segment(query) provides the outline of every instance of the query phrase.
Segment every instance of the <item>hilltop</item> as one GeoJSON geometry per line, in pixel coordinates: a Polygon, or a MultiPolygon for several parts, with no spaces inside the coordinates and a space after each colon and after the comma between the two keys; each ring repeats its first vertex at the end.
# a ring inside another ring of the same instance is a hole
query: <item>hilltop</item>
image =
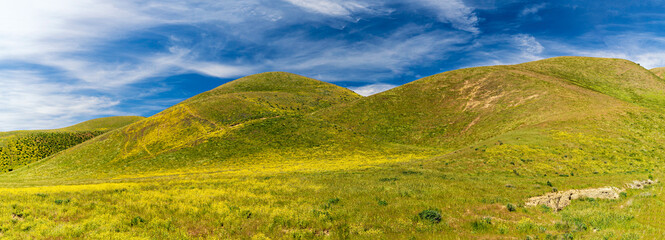
{"type": "MultiPolygon", "coordinates": [[[[155,115],[129,124],[39,161],[0,175],[1,215],[13,216],[14,222],[0,220],[0,233],[15,236],[63,238],[214,238],[393,239],[526,238],[559,239],[582,238],[653,238],[665,235],[665,228],[650,223],[665,221],[665,216],[657,211],[665,200],[663,188],[629,189],[615,200],[579,199],[557,213],[547,206],[526,207],[525,200],[551,192],[622,185],[630,181],[663,177],[665,117],[665,81],[651,71],[627,60],[583,57],[561,57],[520,64],[469,68],[434,75],[364,98],[347,89],[303,76],[281,72],[264,73],[240,78],[193,97],[155,115]],[[32,231],[34,226],[55,231],[32,231]]],[[[100,129],[94,122],[71,129],[100,129]]]]}

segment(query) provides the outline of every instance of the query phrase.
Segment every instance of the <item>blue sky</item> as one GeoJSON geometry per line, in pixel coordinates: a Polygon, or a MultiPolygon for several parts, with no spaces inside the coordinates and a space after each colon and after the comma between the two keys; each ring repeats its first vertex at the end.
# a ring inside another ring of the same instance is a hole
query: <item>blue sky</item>
{"type": "Polygon", "coordinates": [[[0,1],[0,131],[62,127],[97,117],[120,115],[150,116],[180,101],[242,76],[269,71],[288,71],[336,84],[367,95],[438,73],[466,67],[518,63],[565,55],[626,58],[649,68],[665,66],[665,1],[578,1],[416,0],[233,0],[201,1],[153,0],[70,0],[66,1],[22,0],[18,1],[0,1]]]}

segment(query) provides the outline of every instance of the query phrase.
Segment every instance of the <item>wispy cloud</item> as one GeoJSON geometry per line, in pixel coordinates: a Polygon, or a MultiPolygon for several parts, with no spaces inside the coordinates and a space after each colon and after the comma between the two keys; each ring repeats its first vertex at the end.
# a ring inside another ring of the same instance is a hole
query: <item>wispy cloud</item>
{"type": "Polygon", "coordinates": [[[371,44],[365,43],[349,44],[343,41],[327,40],[312,42],[306,42],[287,38],[278,44],[289,44],[293,42],[302,42],[304,51],[298,52],[297,55],[275,61],[275,68],[291,71],[304,71],[311,74],[323,74],[335,77],[324,80],[352,81],[358,79],[378,77],[373,73],[387,73],[391,75],[402,74],[411,66],[421,64],[427,64],[436,59],[443,58],[461,48],[457,45],[471,40],[470,34],[451,34],[451,32],[443,31],[423,32],[418,26],[406,26],[385,37],[374,39],[371,44]],[[344,72],[339,72],[339,69],[344,69],[344,72]],[[359,75],[353,74],[363,72],[359,75]]]}
{"type": "Polygon", "coordinates": [[[522,10],[519,15],[521,17],[525,17],[531,15],[537,14],[539,11],[547,6],[547,3],[542,3],[538,4],[530,5],[522,9],[522,10]]]}
{"type": "Polygon", "coordinates": [[[362,2],[350,1],[320,0],[283,0],[285,1],[302,8],[313,12],[320,13],[333,16],[348,16],[352,15],[352,13],[360,11],[369,11],[368,5],[362,2]]]}
{"type": "Polygon", "coordinates": [[[516,47],[521,50],[522,55],[525,59],[532,60],[537,60],[543,57],[538,56],[544,51],[544,47],[536,40],[536,38],[531,35],[527,34],[518,34],[513,36],[513,40],[516,47]]]}
{"type": "Polygon", "coordinates": [[[0,96],[0,124],[0,131],[19,129],[60,128],[63,123],[68,124],[75,123],[81,115],[107,115],[120,113],[112,108],[119,102],[104,96],[93,96],[77,93],[76,88],[66,84],[55,83],[39,76],[39,73],[28,71],[0,71],[0,88],[2,92],[0,96]]]}
{"type": "Polygon", "coordinates": [[[479,19],[474,11],[474,8],[467,6],[462,0],[449,0],[445,1],[433,0],[417,0],[413,3],[418,3],[431,8],[436,12],[440,21],[450,23],[454,27],[458,29],[474,33],[479,33],[478,24],[479,19]]]}

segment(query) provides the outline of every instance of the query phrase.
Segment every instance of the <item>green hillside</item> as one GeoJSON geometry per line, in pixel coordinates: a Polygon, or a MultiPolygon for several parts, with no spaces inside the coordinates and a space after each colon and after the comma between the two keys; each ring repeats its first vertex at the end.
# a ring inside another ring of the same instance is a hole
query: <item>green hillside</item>
{"type": "Polygon", "coordinates": [[[275,151],[300,155],[307,155],[299,151],[323,145],[327,148],[345,148],[351,145],[362,145],[362,138],[342,128],[310,116],[311,112],[322,108],[355,100],[361,97],[349,90],[327,83],[289,73],[274,72],[254,75],[236,80],[187,100],[151,117],[86,143],[52,159],[38,164],[24,171],[40,171],[39,177],[52,178],[56,176],[80,177],[82,173],[99,176],[138,173],[186,168],[190,170],[208,168],[212,165],[218,165],[226,160],[235,159],[275,151]]]}
{"type": "Polygon", "coordinates": [[[546,207],[525,208],[525,199],[550,192],[608,186],[622,187],[630,181],[662,177],[665,135],[665,81],[629,60],[577,57],[560,57],[516,65],[467,68],[438,74],[368,97],[361,97],[347,89],[294,74],[277,72],[252,75],[228,83],[173,106],[156,115],[108,133],[45,159],[0,175],[0,217],[0,235],[14,238],[195,239],[640,239],[654,239],[665,235],[664,193],[662,184],[643,189],[629,189],[616,200],[580,199],[558,213],[546,207]]]}
{"type": "Polygon", "coordinates": [[[580,120],[609,113],[622,112],[640,107],[623,100],[629,100],[639,103],[660,101],[661,95],[655,94],[665,87],[663,82],[655,79],[649,72],[633,63],[624,60],[585,58],[574,58],[557,58],[513,66],[498,66],[463,69],[435,75],[362,99],[351,104],[335,107],[321,111],[318,115],[327,120],[334,122],[381,141],[408,144],[413,144],[454,149],[508,132],[523,127],[558,121],[580,120]],[[623,99],[617,99],[629,88],[616,75],[616,69],[633,69],[624,74],[634,74],[640,80],[631,84],[642,86],[641,91],[623,99]],[[598,66],[612,71],[590,71],[583,75],[568,70],[572,67],[563,63],[568,62],[598,66]],[[597,79],[607,79],[611,81],[594,84],[597,79]],[[601,92],[605,88],[614,90],[607,93],[601,92]],[[551,74],[541,73],[547,69],[551,74]]]}
{"type": "Polygon", "coordinates": [[[124,116],[119,117],[110,117],[95,119],[91,120],[68,127],[59,129],[47,130],[18,131],[6,132],[0,133],[0,172],[7,172],[47,157],[100,135],[108,131],[122,127],[142,119],[145,117],[124,116]]]}
{"type": "Polygon", "coordinates": [[[659,67],[661,68],[657,68],[651,69],[652,72],[661,78],[665,79],[665,67],[659,67]]]}

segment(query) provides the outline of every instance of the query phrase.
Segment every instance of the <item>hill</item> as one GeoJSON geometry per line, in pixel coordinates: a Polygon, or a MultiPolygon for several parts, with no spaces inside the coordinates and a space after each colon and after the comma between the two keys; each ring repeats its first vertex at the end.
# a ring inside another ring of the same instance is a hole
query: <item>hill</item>
{"type": "Polygon", "coordinates": [[[363,140],[348,131],[310,116],[313,111],[358,99],[360,96],[349,90],[327,83],[293,74],[280,72],[273,72],[249,76],[230,82],[210,91],[203,93],[165,110],[153,116],[93,140],[25,170],[43,172],[42,177],[53,177],[53,175],[78,177],[81,173],[107,173],[112,175],[147,172],[163,169],[189,168],[191,170],[210,167],[226,160],[246,157],[253,154],[297,152],[301,150],[332,143],[345,147],[350,142],[358,142],[363,140]]]}
{"type": "Polygon", "coordinates": [[[84,122],[68,127],[59,129],[47,130],[18,131],[6,132],[0,133],[0,172],[12,171],[17,168],[47,157],[100,135],[108,131],[125,126],[144,118],[145,117],[123,116],[121,117],[110,117],[95,119],[84,122]]]}
{"type": "Polygon", "coordinates": [[[83,177],[79,173],[118,175],[189,170],[223,167],[231,161],[247,165],[269,159],[273,164],[288,160],[319,158],[324,159],[353,158],[360,154],[376,159],[386,156],[415,154],[424,157],[442,156],[481,159],[488,171],[517,170],[531,174],[542,174],[611,172],[620,169],[634,169],[653,164],[655,151],[660,153],[653,125],[636,129],[636,123],[659,124],[659,111],[665,104],[665,82],[647,70],[627,60],[578,57],[558,57],[524,64],[461,69],[432,76],[365,98],[341,87],[293,74],[278,72],[253,75],[233,81],[187,100],[153,116],[99,138],[25,170],[45,172],[40,177],[52,177],[53,174],[83,177]],[[617,149],[614,154],[604,152],[611,144],[589,136],[621,139],[622,144],[638,141],[649,151],[647,155],[636,148],[617,149]],[[523,150],[529,150],[519,167],[496,164],[495,158],[523,150]],[[619,159],[607,165],[587,160],[597,155],[619,159]],[[580,141],[588,142],[588,150],[575,155],[564,153],[573,151],[580,141]],[[635,156],[647,157],[641,164],[625,161],[635,156]],[[499,142],[501,147],[492,147],[489,141],[499,142]],[[573,163],[588,166],[580,171],[573,163]],[[562,161],[546,163],[554,158],[562,161]],[[467,149],[482,149],[470,153],[467,149]],[[651,136],[648,140],[638,136],[651,136]]]}
{"type": "Polygon", "coordinates": [[[661,110],[665,103],[665,82],[638,65],[627,60],[578,57],[558,57],[519,65],[483,67],[457,70],[432,76],[344,105],[340,105],[318,112],[317,116],[382,142],[414,145],[456,150],[442,157],[467,167],[473,162],[478,171],[513,171],[536,175],[551,174],[584,174],[641,169],[658,164],[658,158],[663,152],[658,143],[663,140],[656,132],[663,130],[661,110]]]}
{"type": "Polygon", "coordinates": [[[172,239],[204,238],[283,239],[560,239],[583,238],[653,239],[663,236],[665,229],[659,222],[665,221],[661,209],[665,200],[662,186],[627,190],[616,200],[580,199],[558,212],[546,206],[528,207],[523,203],[529,198],[550,192],[610,186],[621,187],[628,181],[663,177],[665,114],[665,82],[651,72],[628,60],[578,57],[559,57],[521,64],[460,69],[427,77],[376,95],[361,97],[346,89],[301,76],[282,72],[258,74],[235,80],[176,105],[156,115],[108,133],[45,159],[0,176],[0,215],[11,216],[0,220],[0,234],[16,238],[149,238],[172,239]]]}
{"type": "Polygon", "coordinates": [[[452,149],[495,136],[525,126],[575,119],[582,119],[595,115],[638,108],[634,105],[660,106],[663,97],[658,92],[664,90],[665,84],[644,69],[627,60],[563,57],[512,66],[497,66],[463,69],[434,75],[352,103],[327,109],[317,114],[321,117],[382,141],[442,147],[452,149]],[[631,83],[622,80],[631,78],[637,79],[631,83]]]}
{"type": "Polygon", "coordinates": [[[659,68],[655,68],[651,69],[652,72],[661,78],[665,79],[665,67],[661,67],[659,68]]]}

